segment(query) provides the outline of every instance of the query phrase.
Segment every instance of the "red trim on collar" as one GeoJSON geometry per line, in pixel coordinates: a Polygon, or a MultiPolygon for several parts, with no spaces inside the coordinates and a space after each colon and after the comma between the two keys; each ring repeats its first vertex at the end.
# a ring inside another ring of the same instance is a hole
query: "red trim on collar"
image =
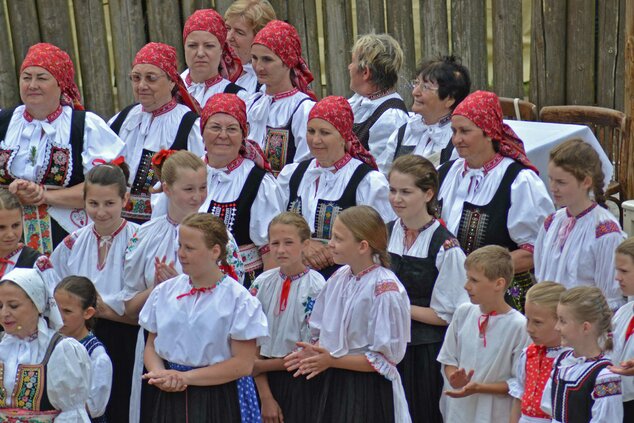
{"type": "Polygon", "coordinates": [[[17,248],[8,254],[3,257],[0,257],[0,260],[7,260],[7,261],[13,256],[19,252],[24,248],[24,244],[21,242],[19,242],[17,248]]]}
{"type": "MultiPolygon", "coordinates": [[[[60,103],[55,111],[47,116],[46,119],[49,122],[47,123],[51,123],[55,120],[62,114],[63,110],[63,109],[60,103]]],[[[23,114],[24,119],[28,121],[28,122],[32,122],[35,119],[25,108],[23,114]]]]}
{"type": "MultiPolygon", "coordinates": [[[[217,75],[208,79],[204,81],[206,88],[209,88],[223,80],[223,78],[221,74],[217,74],[217,75]]],[[[194,82],[191,77],[190,73],[188,73],[185,79],[185,83],[187,84],[187,88],[194,84],[194,82]]]]}
{"type": "MultiPolygon", "coordinates": [[[[484,174],[486,175],[498,165],[499,165],[504,158],[504,156],[503,156],[498,153],[496,153],[492,159],[485,163],[482,167],[484,174]]],[[[464,163],[463,176],[469,168],[466,161],[464,163]]]]}
{"type": "Polygon", "coordinates": [[[295,88],[285,92],[277,93],[273,95],[273,101],[275,101],[288,97],[292,96],[299,92],[299,89],[295,88]]]}
{"type": "Polygon", "coordinates": [[[569,211],[567,207],[566,209],[566,213],[567,217],[574,217],[576,221],[577,220],[583,217],[591,212],[598,204],[594,201],[591,206],[581,212],[577,215],[576,216],[572,216],[569,211]]]}
{"type": "Polygon", "coordinates": [[[102,238],[108,236],[112,238],[113,240],[116,235],[117,235],[123,230],[127,223],[127,220],[123,219],[122,218],[122,222],[118,228],[110,235],[100,235],[96,230],[94,225],[93,224],[92,230],[98,241],[102,238]]]}
{"type": "MultiPolygon", "coordinates": [[[[334,167],[336,172],[337,171],[341,169],[347,164],[351,161],[352,157],[349,153],[346,152],[343,157],[335,162],[331,167],[334,167]]],[[[319,167],[324,167],[319,163],[320,162],[316,160],[316,166],[319,167]]]]}
{"type": "Polygon", "coordinates": [[[376,100],[378,99],[394,93],[396,91],[392,88],[388,88],[390,89],[375,92],[366,96],[364,96],[370,100],[376,100]]]}
{"type": "Polygon", "coordinates": [[[380,267],[379,264],[374,264],[369,267],[361,271],[356,275],[353,275],[354,278],[358,281],[364,276],[367,274],[380,267]]]}
{"type": "MultiPolygon", "coordinates": [[[[176,107],[178,103],[177,103],[176,99],[172,98],[169,102],[155,110],[148,113],[151,113],[153,117],[156,117],[164,114],[167,113],[172,110],[176,107]]],[[[147,113],[147,112],[143,107],[142,109],[143,111],[147,113]]]]}
{"type": "Polygon", "coordinates": [[[244,161],[244,157],[241,155],[240,154],[237,158],[230,162],[227,166],[227,173],[231,173],[231,172],[239,167],[244,161]]]}

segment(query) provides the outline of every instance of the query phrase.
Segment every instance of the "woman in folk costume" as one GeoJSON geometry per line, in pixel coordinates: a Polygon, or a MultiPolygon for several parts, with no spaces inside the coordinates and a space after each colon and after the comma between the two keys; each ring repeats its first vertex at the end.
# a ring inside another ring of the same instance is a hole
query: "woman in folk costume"
{"type": "Polygon", "coordinates": [[[315,158],[292,164],[286,166],[278,179],[288,199],[287,209],[302,214],[309,224],[313,235],[309,246],[304,252],[307,263],[327,278],[337,269],[327,244],[332,236],[332,229],[336,215],[349,207],[357,205],[369,205],[378,210],[384,221],[388,222],[396,219],[388,201],[389,186],[386,178],[378,171],[373,158],[368,151],[363,148],[352,131],[353,119],[352,110],[344,97],[330,96],[319,101],[311,111],[309,117],[307,135],[308,145],[315,158]]]}
{"type": "Polygon", "coordinates": [[[65,338],[57,332],[64,324],[56,304],[44,281],[36,270],[17,268],[5,275],[0,282],[0,311],[2,326],[5,332],[0,342],[0,421],[27,421],[69,423],[90,422],[86,409],[90,387],[90,360],[86,349],[74,338],[65,338]]]}
{"type": "Polygon", "coordinates": [[[268,23],[254,38],[252,49],[252,65],[258,77],[258,82],[266,86],[250,98],[247,107],[249,126],[249,137],[261,146],[276,176],[286,164],[300,161],[311,157],[306,141],[306,127],[309,111],[314,106],[315,95],[308,85],[314,78],[301,55],[301,42],[296,29],[291,24],[276,20],[268,23]]]}
{"type": "Polygon", "coordinates": [[[242,73],[242,65],[239,58],[227,41],[227,29],[221,15],[213,9],[202,9],[196,11],[187,19],[183,31],[183,35],[185,58],[188,68],[181,75],[190,94],[203,107],[211,96],[218,93],[232,93],[236,94],[246,101],[249,95],[246,90],[235,83],[238,78],[242,73]]]}
{"type": "Polygon", "coordinates": [[[141,224],[151,218],[150,188],[157,182],[151,163],[152,156],[157,152],[164,149],[177,150],[188,150],[201,157],[204,151],[199,131],[198,118],[199,108],[196,102],[192,99],[178,73],[176,51],[173,47],[160,43],[148,43],[136,54],[130,76],[136,103],[125,108],[109,121],[111,128],[120,135],[125,144],[123,154],[130,167],[130,200],[125,209],[124,218],[141,224]]]}
{"type": "Polygon", "coordinates": [[[211,213],[224,220],[225,224],[234,237],[240,249],[240,254],[245,267],[245,286],[249,287],[253,280],[263,271],[273,267],[273,262],[269,255],[268,240],[268,225],[272,218],[283,211],[285,200],[284,193],[271,173],[269,163],[264,159],[261,149],[252,141],[246,139],[248,125],[244,102],[234,94],[216,94],[207,103],[202,113],[201,128],[206,149],[207,175],[207,198],[198,211],[211,213]]]}
{"type": "Polygon", "coordinates": [[[446,163],[439,168],[440,188],[438,197],[441,210],[441,218],[445,221],[450,232],[455,234],[467,256],[476,249],[486,245],[500,245],[509,249],[513,258],[515,276],[507,292],[507,302],[522,312],[526,291],[534,284],[530,272],[533,267],[533,250],[539,229],[543,221],[554,209],[546,188],[533,165],[526,156],[522,142],[507,124],[503,124],[501,108],[497,95],[484,91],[476,91],[468,96],[452,113],[453,144],[461,158],[446,163]]]}
{"type": "Polygon", "coordinates": [[[113,159],[123,147],[123,143],[97,114],[84,111],[80,101],[79,91],[74,81],[74,66],[68,54],[52,44],[40,43],[30,47],[20,69],[20,95],[23,105],[3,110],[0,114],[0,186],[6,187],[18,196],[24,208],[24,238],[27,245],[47,255],[69,233],[84,226],[88,222],[83,209],[83,187],[84,176],[94,165],[96,159],[107,160],[113,159]]]}

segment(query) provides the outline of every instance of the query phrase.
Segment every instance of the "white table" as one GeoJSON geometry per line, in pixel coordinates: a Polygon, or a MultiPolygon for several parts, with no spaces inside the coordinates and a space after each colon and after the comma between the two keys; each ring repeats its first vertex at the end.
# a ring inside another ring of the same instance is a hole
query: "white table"
{"type": "Polygon", "coordinates": [[[529,159],[536,166],[540,173],[540,176],[548,188],[548,170],[549,153],[551,149],[565,141],[577,138],[589,143],[598,153],[602,163],[602,167],[605,178],[605,188],[612,179],[613,173],[613,164],[605,153],[596,137],[587,126],[581,125],[550,123],[526,121],[504,120],[516,133],[522,140],[529,159]]]}

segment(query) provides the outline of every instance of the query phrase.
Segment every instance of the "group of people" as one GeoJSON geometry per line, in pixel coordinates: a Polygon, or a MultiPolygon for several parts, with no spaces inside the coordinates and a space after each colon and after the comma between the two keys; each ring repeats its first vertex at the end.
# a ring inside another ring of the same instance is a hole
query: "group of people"
{"type": "Polygon", "coordinates": [[[396,90],[404,54],[397,42],[387,34],[364,34],[355,42],[349,67],[351,99],[331,95],[319,100],[309,86],[313,78],[302,56],[300,39],[293,25],[278,20],[267,0],[236,0],[223,16],[209,8],[190,15],[182,32],[187,69],[179,74],[175,48],[151,42],[138,51],[129,75],[136,101],[106,122],[83,108],[69,55],[53,45],[40,42],[29,49],[20,70],[21,105],[0,110],[0,325],[0,419],[67,422],[449,422],[630,421],[634,415],[634,309],[625,296],[634,296],[634,239],[627,239],[617,219],[606,209],[601,165],[597,151],[579,139],[565,142],[550,151],[548,191],[517,135],[504,123],[498,97],[490,91],[471,91],[469,71],[452,55],[423,62],[413,79],[411,113],[396,90]]]}

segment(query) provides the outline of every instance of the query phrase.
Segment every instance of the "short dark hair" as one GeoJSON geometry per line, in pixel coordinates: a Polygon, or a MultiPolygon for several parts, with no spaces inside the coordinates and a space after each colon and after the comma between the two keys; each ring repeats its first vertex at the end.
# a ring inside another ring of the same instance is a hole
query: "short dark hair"
{"type": "Polygon", "coordinates": [[[419,67],[417,71],[417,76],[419,76],[424,80],[438,84],[438,96],[442,101],[448,97],[452,97],[455,101],[451,108],[453,109],[469,95],[471,87],[470,73],[457,56],[450,55],[448,56],[441,56],[435,59],[424,61],[419,67]]]}

